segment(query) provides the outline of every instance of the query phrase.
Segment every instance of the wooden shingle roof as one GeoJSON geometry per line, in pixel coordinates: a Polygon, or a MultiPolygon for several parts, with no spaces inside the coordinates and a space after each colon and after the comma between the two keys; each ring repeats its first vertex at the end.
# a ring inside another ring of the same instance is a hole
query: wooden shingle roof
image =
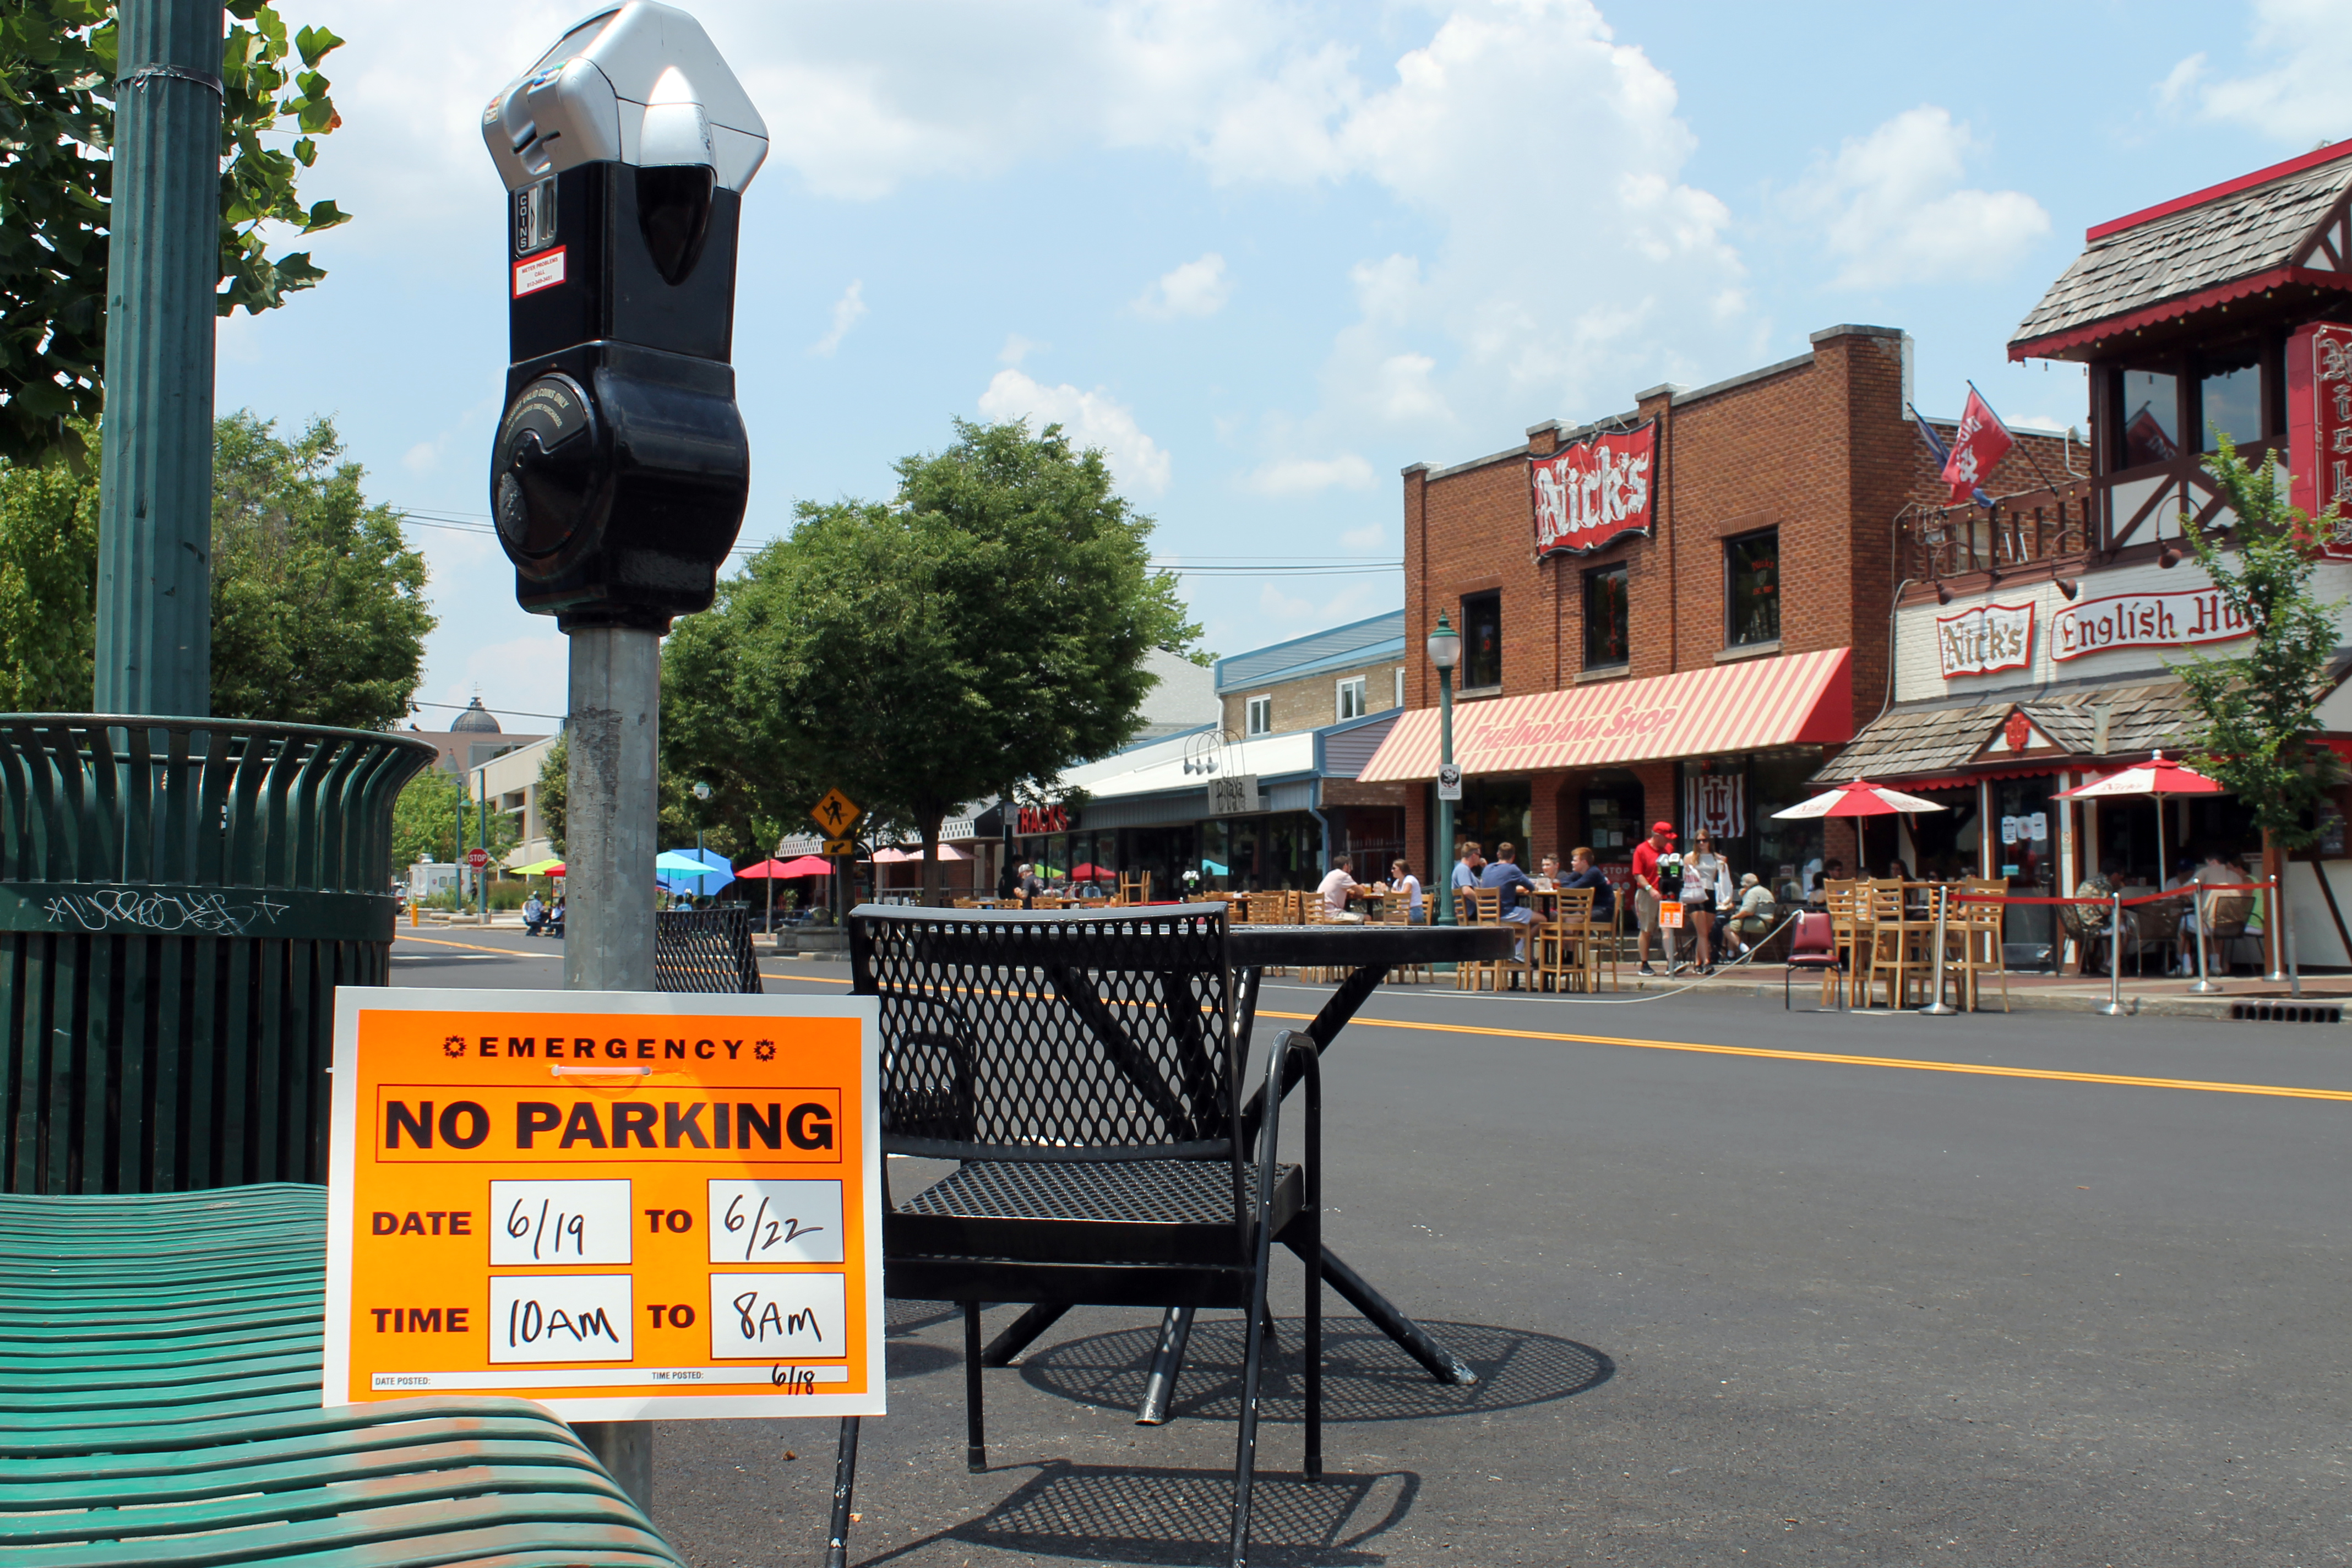
{"type": "Polygon", "coordinates": [[[2044,355],[2080,344],[2095,327],[2133,325],[2196,309],[2283,281],[2287,272],[2315,272],[2326,281],[2352,288],[2340,250],[2342,207],[2352,181],[2352,145],[2311,167],[2294,160],[2278,177],[2227,184],[2202,199],[2193,198],[2092,229],[2085,248],[2020,325],[2010,342],[2011,358],[2044,355]]]}

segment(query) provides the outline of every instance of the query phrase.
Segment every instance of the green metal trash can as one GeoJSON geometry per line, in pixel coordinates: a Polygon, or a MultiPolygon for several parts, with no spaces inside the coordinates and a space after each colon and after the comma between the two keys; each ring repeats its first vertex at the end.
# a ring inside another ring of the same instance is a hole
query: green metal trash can
{"type": "Polygon", "coordinates": [[[0,1190],[30,1194],[163,1192],[269,1182],[324,1183],[334,988],[386,983],[397,909],[389,867],[393,811],[400,789],[436,756],[430,743],[393,734],[228,720],[42,714],[0,716],[0,1190]]]}

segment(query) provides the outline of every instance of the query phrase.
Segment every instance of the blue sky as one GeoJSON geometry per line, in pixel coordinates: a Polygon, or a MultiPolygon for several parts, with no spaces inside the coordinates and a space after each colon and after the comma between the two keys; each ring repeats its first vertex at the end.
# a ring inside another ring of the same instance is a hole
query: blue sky
{"type": "MultiPolygon", "coordinates": [[[[1227,654],[1399,604],[1400,574],[1268,575],[1269,557],[1345,566],[1398,555],[1402,465],[1452,463],[1519,444],[1528,425],[1617,412],[1658,382],[1699,384],[1803,351],[1808,332],[1842,321],[1898,325],[1916,335],[1917,400],[1929,414],[1957,414],[1971,376],[2011,423],[2084,421],[2078,373],[2006,363],[2005,339],[2095,224],[2352,132],[2352,0],[1931,7],[1673,0],[1604,8],[1568,0],[1436,4],[703,3],[693,6],[767,117],[774,149],[747,196],[734,362],[755,458],[746,542],[783,531],[795,499],[887,495],[893,458],[945,444],[952,416],[1056,418],[1107,453],[1168,560],[1229,568],[1186,581],[1208,647],[1227,654]]],[[[358,216],[315,247],[330,279],[278,313],[224,327],[218,398],[290,425],[333,415],[375,498],[438,518],[487,519],[485,468],[505,371],[503,200],[477,128],[481,104],[579,15],[578,5],[458,5],[447,0],[283,0],[289,22],[324,22],[350,41],[331,69],[344,120],[305,187],[358,216]]],[[[512,603],[510,571],[487,534],[417,524],[440,616],[421,700],[551,714],[563,706],[563,639],[512,603]]]]}

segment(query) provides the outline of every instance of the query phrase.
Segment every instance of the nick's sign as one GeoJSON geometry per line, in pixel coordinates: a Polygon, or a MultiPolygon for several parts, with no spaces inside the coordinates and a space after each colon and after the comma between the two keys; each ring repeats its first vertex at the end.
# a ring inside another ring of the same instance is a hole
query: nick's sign
{"type": "Polygon", "coordinates": [[[2052,658],[2063,662],[2089,654],[2120,648],[2176,647],[2231,640],[2253,635],[2253,628],[2225,604],[2219,591],[2208,590],[2124,595],[2063,606],[2052,618],[2052,658]]]}
{"type": "Polygon", "coordinates": [[[1652,482],[1656,427],[1654,420],[1629,431],[1604,432],[1547,457],[1530,458],[1530,484],[1538,555],[1565,551],[1584,553],[1598,550],[1627,533],[1649,534],[1654,523],[1654,494],[1652,482]]]}
{"type": "Polygon", "coordinates": [[[1948,679],[2027,667],[2031,663],[2035,605],[2029,603],[2019,605],[1984,605],[1972,607],[1955,616],[1937,617],[1937,645],[1942,678],[1948,679]]]}

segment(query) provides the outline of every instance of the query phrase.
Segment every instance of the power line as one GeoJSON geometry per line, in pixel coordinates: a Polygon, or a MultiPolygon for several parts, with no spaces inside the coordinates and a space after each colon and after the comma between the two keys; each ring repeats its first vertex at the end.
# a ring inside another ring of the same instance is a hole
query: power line
{"type": "MultiPolygon", "coordinates": [[[[1182,576],[1333,576],[1374,574],[1402,570],[1403,561],[1358,557],[1294,556],[1202,556],[1190,563],[1181,560],[1153,560],[1150,569],[1182,576]]],[[[457,514],[400,509],[402,521],[439,531],[495,536],[498,529],[482,514],[457,514]]],[[[736,544],[730,556],[751,556],[776,541],[772,539],[736,544]]]]}

